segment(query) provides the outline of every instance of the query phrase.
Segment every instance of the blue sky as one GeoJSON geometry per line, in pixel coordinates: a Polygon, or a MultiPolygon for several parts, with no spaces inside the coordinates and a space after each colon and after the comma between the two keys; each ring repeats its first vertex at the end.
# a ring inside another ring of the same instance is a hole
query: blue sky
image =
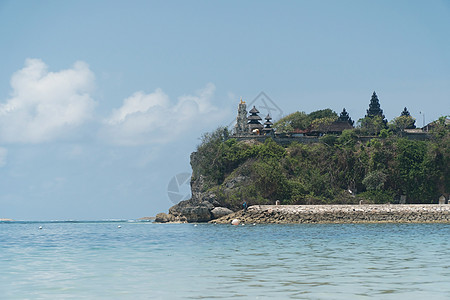
{"type": "MultiPolygon", "coordinates": [[[[406,105],[420,126],[425,116],[426,123],[450,112],[450,1],[100,1],[0,1],[0,217],[23,220],[136,218],[166,211],[173,204],[167,196],[168,185],[173,176],[190,171],[189,156],[199,142],[202,133],[233,121],[240,97],[250,102],[263,90],[285,114],[299,110],[307,112],[327,108],[340,112],[344,106],[354,120],[363,117],[373,91],[377,92],[382,108],[389,120],[399,115],[406,105]]],[[[188,193],[187,186],[181,186],[180,194],[188,193]]]]}

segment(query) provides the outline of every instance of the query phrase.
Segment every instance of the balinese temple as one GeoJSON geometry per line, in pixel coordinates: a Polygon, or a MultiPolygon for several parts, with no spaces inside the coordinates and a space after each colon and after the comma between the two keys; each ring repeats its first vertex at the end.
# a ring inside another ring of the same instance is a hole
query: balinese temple
{"type": "Polygon", "coordinates": [[[382,118],[384,123],[386,124],[387,122],[384,115],[383,116],[383,111],[380,106],[380,100],[378,100],[378,97],[376,93],[374,91],[370,100],[369,109],[368,108],[366,117],[372,118],[378,116],[382,118]]]}
{"type": "Polygon", "coordinates": [[[264,126],[259,122],[262,120],[260,116],[258,115],[259,111],[257,110],[255,106],[253,106],[253,107],[249,112],[250,114],[251,115],[247,117],[248,121],[248,126],[250,133],[259,135],[260,134],[262,133],[264,126]]]}
{"type": "Polygon", "coordinates": [[[369,108],[367,111],[366,117],[368,117],[372,118],[376,116],[381,116],[384,118],[383,114],[383,110],[380,107],[379,100],[377,96],[375,91],[374,91],[370,101],[369,108]]]}
{"type": "Polygon", "coordinates": [[[274,124],[270,121],[273,119],[269,116],[271,115],[269,114],[265,117],[266,123],[265,121],[263,131],[264,135],[269,135],[274,133],[273,130],[272,125],[274,124]]]}
{"type": "Polygon", "coordinates": [[[384,114],[383,116],[383,111],[380,106],[378,97],[377,96],[375,91],[374,91],[370,101],[369,108],[365,117],[367,117],[372,118],[376,116],[380,116],[383,120],[384,123],[387,124],[387,119],[386,121],[384,114]]]}
{"type": "Polygon", "coordinates": [[[246,105],[245,101],[242,101],[242,97],[238,107],[238,114],[236,120],[236,124],[234,130],[234,134],[239,135],[245,135],[249,133],[249,129],[248,125],[246,105]]]}
{"type": "Polygon", "coordinates": [[[354,122],[350,117],[348,113],[344,107],[343,110],[340,114],[339,118],[338,118],[337,122],[346,122],[350,124],[352,127],[354,124],[354,122]]]}

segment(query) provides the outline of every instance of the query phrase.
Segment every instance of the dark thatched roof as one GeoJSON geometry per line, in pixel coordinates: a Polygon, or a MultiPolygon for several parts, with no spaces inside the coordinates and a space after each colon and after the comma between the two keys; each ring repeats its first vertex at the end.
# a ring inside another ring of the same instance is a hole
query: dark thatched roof
{"type": "Polygon", "coordinates": [[[249,120],[262,120],[261,117],[260,117],[257,115],[251,115],[246,118],[249,120]]]}
{"type": "Polygon", "coordinates": [[[260,113],[259,112],[254,105],[253,107],[249,112],[249,113],[254,114],[260,113]]]}

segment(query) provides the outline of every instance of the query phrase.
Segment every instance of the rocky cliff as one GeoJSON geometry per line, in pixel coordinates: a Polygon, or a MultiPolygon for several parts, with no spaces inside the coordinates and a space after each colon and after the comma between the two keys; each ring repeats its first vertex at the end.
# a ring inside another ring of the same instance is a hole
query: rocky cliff
{"type": "Polygon", "coordinates": [[[207,188],[211,185],[205,182],[205,177],[198,171],[198,161],[197,152],[193,152],[190,157],[190,162],[193,172],[190,183],[192,196],[191,199],[182,201],[170,208],[168,214],[163,213],[157,214],[155,221],[163,223],[166,222],[205,222],[225,216],[233,212],[229,205],[219,200],[215,191],[207,188]]]}

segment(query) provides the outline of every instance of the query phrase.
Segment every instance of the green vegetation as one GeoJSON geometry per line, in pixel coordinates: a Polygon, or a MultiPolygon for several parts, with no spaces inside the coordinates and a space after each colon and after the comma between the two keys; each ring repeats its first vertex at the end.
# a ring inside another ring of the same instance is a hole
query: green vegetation
{"type": "Polygon", "coordinates": [[[295,112],[281,119],[275,123],[273,127],[275,128],[278,133],[292,132],[296,130],[305,130],[311,128],[317,127],[321,125],[328,125],[337,120],[339,115],[335,112],[330,109],[323,109],[321,110],[315,111],[308,114],[304,112],[295,112]]]}
{"type": "MultiPolygon", "coordinates": [[[[215,132],[204,135],[192,162],[194,181],[202,177],[204,191],[214,192],[219,202],[238,208],[244,198],[250,205],[273,203],[278,199],[283,204],[322,204],[357,203],[361,200],[372,203],[397,202],[401,195],[406,195],[408,203],[436,203],[439,195],[450,192],[450,130],[443,117],[433,128],[430,139],[426,141],[409,140],[398,136],[390,129],[380,128],[384,121],[380,118],[379,137],[361,143],[356,134],[360,129],[346,130],[339,136],[325,135],[316,144],[301,144],[294,142],[286,147],[281,146],[269,138],[263,144],[253,140],[238,142],[230,137],[226,128],[219,128],[215,132]]],[[[314,120],[308,115],[298,112],[283,119],[284,126],[301,126],[314,120]]],[[[323,114],[315,120],[330,117],[323,114]]]]}
{"type": "Polygon", "coordinates": [[[367,116],[363,118],[358,120],[358,126],[360,129],[362,134],[369,135],[375,135],[379,134],[382,130],[387,128],[385,120],[383,116],[379,116],[369,117],[367,116]]]}
{"type": "Polygon", "coordinates": [[[393,121],[389,123],[389,126],[392,130],[397,131],[403,131],[406,129],[412,129],[416,128],[415,124],[415,120],[412,116],[408,115],[401,115],[393,120],[393,121]]]}

